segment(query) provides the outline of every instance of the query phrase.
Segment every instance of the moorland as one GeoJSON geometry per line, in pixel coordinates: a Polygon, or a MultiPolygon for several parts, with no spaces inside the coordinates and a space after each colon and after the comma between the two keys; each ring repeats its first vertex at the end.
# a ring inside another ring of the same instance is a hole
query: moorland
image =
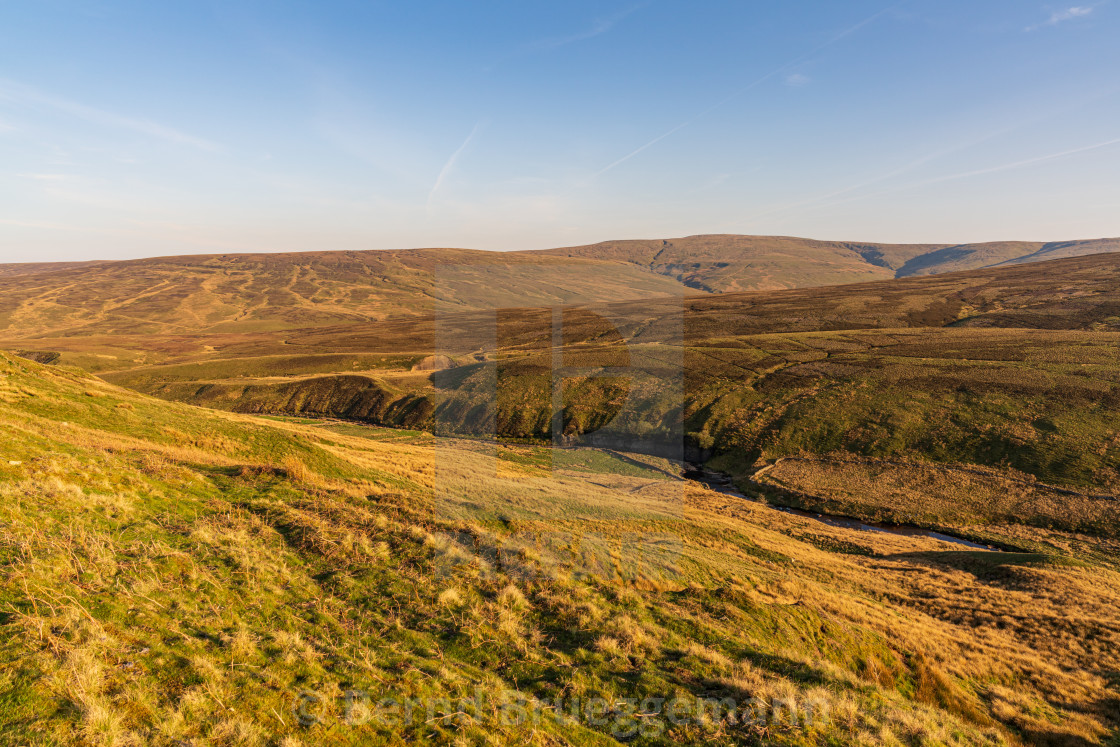
{"type": "Polygon", "coordinates": [[[1117,487],[1120,482],[1120,257],[1109,242],[904,247],[748,237],[698,237],[473,258],[460,250],[191,258],[1,268],[0,348],[0,444],[0,629],[2,738],[8,743],[169,744],[563,743],[864,744],[1113,744],[1120,727],[1117,487]],[[969,548],[927,537],[856,531],[774,509],[786,506],[936,530],[999,550],[969,548]],[[393,723],[344,717],[354,692],[440,704],[393,723]],[[682,479],[688,460],[729,475],[748,501],[682,479]],[[670,722],[645,700],[723,701],[725,709],[670,722]],[[501,723],[498,705],[513,694],[547,715],[535,723],[501,723]],[[562,702],[606,702],[600,718],[554,718],[562,702]],[[726,705],[760,703],[769,717],[744,723],[726,705]]]}

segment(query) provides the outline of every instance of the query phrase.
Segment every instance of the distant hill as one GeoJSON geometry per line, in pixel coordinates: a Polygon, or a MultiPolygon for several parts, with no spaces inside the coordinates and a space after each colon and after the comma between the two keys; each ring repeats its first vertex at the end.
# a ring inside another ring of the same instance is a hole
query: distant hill
{"type": "Polygon", "coordinates": [[[781,289],[839,284],[896,277],[895,268],[910,258],[942,248],[938,245],[891,245],[820,241],[787,237],[765,237],[726,235],[707,235],[673,239],[642,241],[615,241],[586,246],[545,250],[540,254],[586,259],[606,259],[645,267],[653,272],[671,277],[692,289],[707,292],[727,292],[781,289]]]}
{"type": "Polygon", "coordinates": [[[471,308],[611,301],[691,292],[677,281],[625,262],[592,259],[579,261],[520,252],[504,253],[450,249],[422,249],[398,251],[329,252],[184,256],[60,265],[0,265],[0,336],[25,338],[46,334],[70,336],[170,333],[258,332],[431,313],[439,296],[453,306],[471,308]]]}
{"type": "Polygon", "coordinates": [[[617,241],[586,246],[504,253],[457,249],[431,249],[183,256],[121,261],[0,265],[0,340],[116,335],[254,333],[424,315],[444,303],[444,308],[463,309],[610,302],[699,293],[719,293],[828,286],[1120,251],[1120,239],[1049,243],[1013,242],[957,245],[900,245],[732,235],[712,235],[670,239],[617,241]]]}
{"type": "Polygon", "coordinates": [[[610,260],[638,265],[675,279],[696,290],[718,292],[783,289],[820,286],[985,268],[1000,265],[1105,253],[1120,252],[1120,239],[1055,242],[999,242],[953,245],[921,244],[887,244],[815,240],[789,237],[725,235],[703,235],[677,239],[614,241],[585,246],[545,250],[540,254],[587,259],[610,260]]]}

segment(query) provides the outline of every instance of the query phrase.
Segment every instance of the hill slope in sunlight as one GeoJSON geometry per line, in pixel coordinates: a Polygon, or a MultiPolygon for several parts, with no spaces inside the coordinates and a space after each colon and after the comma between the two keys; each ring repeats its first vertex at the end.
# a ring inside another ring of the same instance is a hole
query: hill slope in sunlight
{"type": "Polygon", "coordinates": [[[539,252],[553,256],[608,259],[650,268],[654,272],[678,279],[691,288],[709,292],[729,292],[813,287],[984,268],[1006,263],[1029,262],[1120,251],[1120,239],[1047,243],[1037,242],[999,242],[955,245],[915,244],[891,244],[839,241],[821,241],[790,237],[723,235],[703,235],[675,239],[616,241],[539,252]]]}
{"type": "Polygon", "coordinates": [[[81,374],[0,354],[0,733],[7,744],[167,745],[438,744],[755,744],[897,744],[901,741],[963,745],[1102,744],[1115,733],[1120,641],[1120,576],[1108,541],[1038,529],[1032,553],[970,552],[937,540],[844,530],[679,482],[666,461],[626,459],[589,449],[559,451],[432,439],[422,434],[332,423],[272,421],[155,400],[81,374]],[[390,698],[397,707],[369,713],[390,698]]]}
{"type": "MultiPolygon", "coordinates": [[[[745,477],[767,461],[807,454],[918,461],[1009,469],[1064,488],[1114,494],[1120,490],[1120,443],[1115,436],[1120,400],[1116,348],[1120,334],[1120,256],[1099,255],[967,272],[825,288],[713,295],[619,303],[584,311],[572,306],[564,311],[565,357],[576,356],[582,366],[627,366],[653,384],[640,397],[641,422],[632,431],[667,432],[674,417],[697,460],[718,455],[725,470],[745,477]],[[680,328],[677,339],[662,339],[663,329],[680,328]]],[[[163,398],[234,411],[338,418],[381,425],[432,430],[469,417],[494,424],[502,437],[552,441],[552,311],[523,309],[496,322],[491,314],[467,313],[442,317],[441,326],[466,351],[453,360],[458,390],[436,389],[441,375],[419,365],[437,346],[431,318],[294,331],[283,337],[283,346],[263,347],[261,339],[226,339],[224,349],[188,360],[101,373],[107,380],[163,398]],[[499,394],[488,402],[474,396],[488,387],[499,394]]],[[[643,388],[591,375],[568,377],[562,405],[565,437],[578,439],[596,431],[618,413],[618,402],[643,388]]],[[[876,505],[869,499],[846,510],[867,518],[906,514],[905,508],[876,505]]],[[[1038,514],[1022,510],[1025,523],[1072,519],[1051,506],[1038,514]]],[[[640,450],[635,435],[619,448],[640,450]]],[[[920,522],[936,524],[940,519],[925,512],[920,522]]]]}
{"type": "Polygon", "coordinates": [[[258,334],[292,329],[421,315],[439,309],[467,309],[609,302],[690,294],[814,287],[1119,251],[1120,239],[1052,244],[1017,242],[952,246],[830,242],[784,237],[718,235],[649,241],[617,241],[582,247],[505,253],[452,249],[436,249],[182,256],[113,262],[0,265],[0,340],[27,340],[45,337],[83,338],[132,335],[258,334]]]}
{"type": "Polygon", "coordinates": [[[0,335],[30,337],[46,334],[66,336],[243,332],[251,333],[431,313],[438,294],[447,306],[467,309],[502,305],[503,288],[493,280],[500,277],[508,287],[511,305],[594,302],[682,293],[678,282],[631,265],[600,261],[582,262],[524,254],[434,249],[428,250],[185,256],[59,266],[14,266],[6,275],[0,265],[0,335]]]}

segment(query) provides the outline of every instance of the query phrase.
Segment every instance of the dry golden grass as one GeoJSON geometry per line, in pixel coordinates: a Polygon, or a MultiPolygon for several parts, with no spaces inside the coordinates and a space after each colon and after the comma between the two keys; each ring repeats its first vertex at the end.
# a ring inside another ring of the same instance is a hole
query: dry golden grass
{"type": "Polygon", "coordinates": [[[929,525],[967,529],[979,525],[1020,523],[1032,526],[1115,537],[1120,530],[1120,501],[1113,497],[1047,486],[1027,474],[968,466],[950,466],[908,461],[888,461],[837,455],[830,456],[781,458],[758,477],[760,485],[780,487],[799,494],[816,509],[832,513],[870,517],[901,524],[929,525]]]}
{"type": "MultiPolygon", "coordinates": [[[[586,459],[556,473],[530,449],[463,442],[387,443],[311,426],[194,409],[108,388],[103,409],[90,410],[84,381],[67,373],[1,359],[5,381],[26,395],[0,408],[0,452],[21,464],[0,467],[0,595],[4,697],[0,720],[23,743],[252,745],[339,742],[586,744],[605,735],[551,724],[510,730],[486,722],[460,728],[437,721],[393,729],[342,726],[332,705],[350,686],[405,697],[467,696],[479,685],[489,697],[513,685],[537,698],[694,694],[818,703],[831,715],[826,725],[805,730],[782,715],[765,738],[778,744],[1105,744],[1116,730],[1120,640],[1120,577],[1108,540],[1056,530],[992,524],[985,528],[1006,542],[1035,542],[1033,553],[973,553],[930,539],[851,532],[666,479],[664,474],[603,472],[614,461],[586,459]],[[301,688],[318,692],[335,726],[299,727],[291,709],[301,688]],[[497,453],[522,457],[517,474],[499,471],[497,453]],[[116,402],[132,403],[136,420],[123,420],[116,402]]],[[[716,717],[668,731],[652,743],[752,744],[764,737],[716,717]]]]}

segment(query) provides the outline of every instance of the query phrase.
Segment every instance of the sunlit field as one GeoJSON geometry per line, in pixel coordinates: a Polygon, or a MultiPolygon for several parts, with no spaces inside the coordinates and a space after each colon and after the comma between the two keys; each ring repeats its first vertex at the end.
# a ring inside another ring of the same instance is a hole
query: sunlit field
{"type": "MultiPolygon", "coordinates": [[[[5,357],[3,363],[3,583],[6,731],[12,741],[80,740],[93,744],[256,743],[501,742],[601,741],[633,725],[620,716],[599,721],[542,719],[514,726],[497,722],[498,704],[516,696],[539,705],[604,698],[609,704],[668,697],[726,700],[723,713],[679,719],[642,717],[641,743],[746,741],[876,743],[923,739],[945,743],[1014,744],[1022,738],[1094,743],[1113,727],[1119,579],[1111,534],[1000,524],[998,516],[981,516],[988,537],[1014,549],[1010,552],[965,551],[942,541],[839,529],[681,482],[669,462],[639,455],[626,460],[592,449],[560,450],[443,439],[374,427],[224,414],[167,403],[104,384],[83,374],[5,357]],[[455,704],[403,723],[348,713],[345,692],[455,704]],[[774,704],[779,709],[745,725],[728,719],[730,703],[774,704]],[[457,699],[477,696],[486,706],[463,716],[457,699]],[[301,726],[295,706],[311,707],[301,726]]],[[[772,479],[809,488],[783,461],[772,479]]],[[[1084,512],[1111,510],[1088,502],[1084,512]]]]}

